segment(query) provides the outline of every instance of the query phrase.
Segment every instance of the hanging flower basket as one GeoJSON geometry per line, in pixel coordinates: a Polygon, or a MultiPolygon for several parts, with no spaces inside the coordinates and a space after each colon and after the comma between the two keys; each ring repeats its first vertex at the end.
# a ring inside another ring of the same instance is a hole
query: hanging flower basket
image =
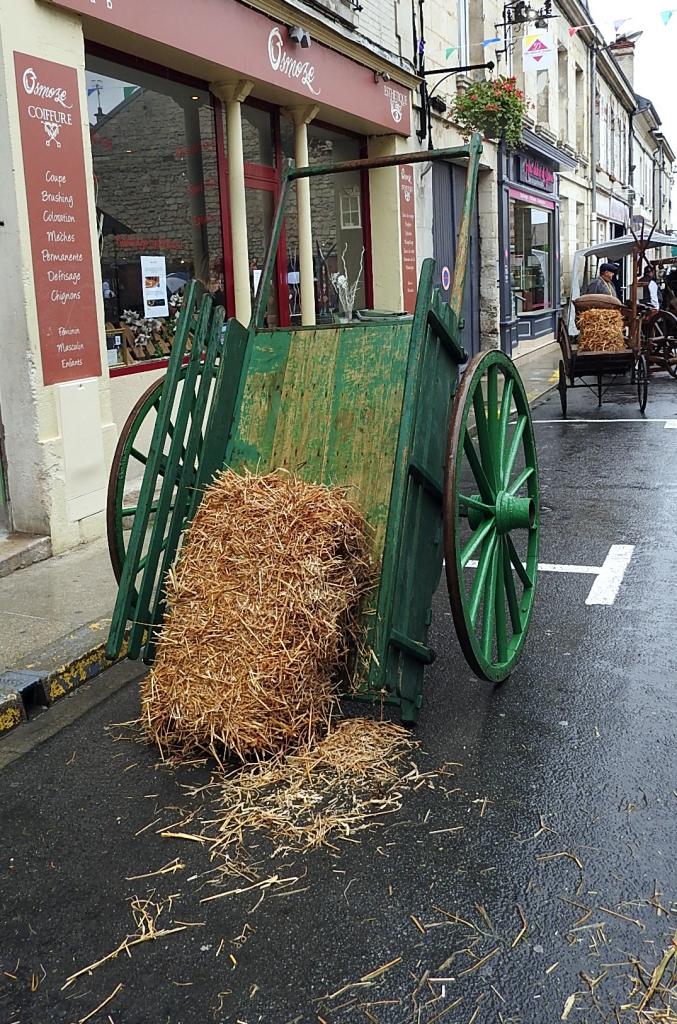
{"type": "Polygon", "coordinates": [[[517,88],[516,79],[512,77],[501,76],[495,79],[474,83],[465,91],[457,95],[452,106],[451,116],[465,135],[480,132],[489,138],[502,139],[509,148],[515,148],[520,144],[523,122],[527,109],[524,93],[517,88]]]}

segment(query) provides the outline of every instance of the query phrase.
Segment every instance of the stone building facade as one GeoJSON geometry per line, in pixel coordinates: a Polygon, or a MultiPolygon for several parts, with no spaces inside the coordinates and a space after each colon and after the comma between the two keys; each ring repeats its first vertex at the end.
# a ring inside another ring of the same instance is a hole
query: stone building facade
{"type": "MultiPolygon", "coordinates": [[[[556,356],[554,334],[574,250],[643,221],[670,226],[673,154],[653,104],[634,94],[628,42],[607,48],[583,0],[553,0],[549,29],[554,56],[546,69],[524,70],[521,45],[530,25],[504,26],[508,6],[499,0],[369,0],[194,0],[180,33],[163,18],[161,0],[139,5],[96,0],[1,0],[0,97],[0,190],[8,198],[0,270],[9,300],[0,309],[0,527],[50,537],[54,552],[103,534],[106,478],[118,435],[138,397],[165,372],[161,357],[128,368],[109,365],[107,328],[117,329],[122,308],[141,308],[140,258],[161,255],[173,290],[191,275],[225,302],[228,313],[247,323],[285,167],[291,162],[312,163],[453,147],[464,141],[449,113],[456,93],[492,72],[515,75],[530,104],[520,147],[512,153],[492,139],[484,140],[466,294],[466,348],[501,348],[516,360],[556,356]],[[28,88],[16,74],[17,60],[28,74],[32,61],[77,86],[81,148],[77,171],[83,180],[76,245],[93,266],[88,344],[102,368],[85,379],[52,380],[46,373],[37,286],[40,270],[31,257],[38,201],[27,186],[31,162],[47,153],[27,150],[21,120],[28,88]]],[[[330,279],[345,268],[350,279],[361,275],[355,305],[400,311],[411,302],[400,169],[392,167],[297,184],[292,193],[268,311],[268,324],[319,324],[340,313],[330,279]]],[[[413,165],[416,267],[433,255],[444,295],[453,264],[464,178],[463,160],[413,165]]]]}

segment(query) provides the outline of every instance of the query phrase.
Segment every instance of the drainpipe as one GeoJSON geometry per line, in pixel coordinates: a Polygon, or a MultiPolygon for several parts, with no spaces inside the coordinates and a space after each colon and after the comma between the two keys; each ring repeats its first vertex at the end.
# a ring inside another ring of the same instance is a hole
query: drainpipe
{"type": "Polygon", "coordinates": [[[591,200],[590,227],[590,244],[595,244],[597,240],[597,198],[596,194],[597,182],[597,166],[599,150],[599,125],[596,111],[597,48],[594,41],[591,47],[590,64],[590,120],[591,200]]]}
{"type": "MultiPolygon", "coordinates": [[[[628,180],[629,188],[634,194],[634,172],[635,168],[634,161],[634,124],[635,110],[631,110],[628,116],[629,124],[628,157],[628,180]]],[[[631,204],[634,206],[634,197],[631,204]]]]}
{"type": "Polygon", "coordinates": [[[658,174],[659,174],[658,203],[658,227],[661,232],[664,229],[663,222],[663,186],[664,164],[664,156],[665,158],[663,141],[661,138],[659,145],[660,160],[658,174]]]}

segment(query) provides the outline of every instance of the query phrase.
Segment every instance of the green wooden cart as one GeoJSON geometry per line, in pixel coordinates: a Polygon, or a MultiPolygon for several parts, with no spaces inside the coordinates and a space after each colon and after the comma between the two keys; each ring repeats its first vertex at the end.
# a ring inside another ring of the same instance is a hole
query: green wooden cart
{"type": "Polygon", "coordinates": [[[421,705],[424,668],[435,659],[428,641],[434,598],[444,561],[454,623],[463,652],[477,676],[496,682],[509,676],[523,649],[533,609],[538,555],[539,517],[538,471],[531,418],[524,388],[511,360],[495,350],[468,360],[460,340],[462,305],[481,144],[475,136],[466,147],[291,170],[285,180],[250,328],[231,320],[223,327],[223,310],[206,295],[195,313],[195,284],[189,287],[165,378],[142,396],[122,432],[112,469],[109,490],[109,542],[119,587],[107,648],[109,657],[118,657],[127,637],[128,656],[151,663],[165,606],[163,583],[205,487],[222,466],[264,472],[283,467],[309,480],[347,487],[373,529],[373,554],[380,567],[380,584],[368,614],[371,660],[358,689],[363,696],[399,704],[403,721],[415,721],[421,705]],[[289,186],[298,178],[438,159],[466,160],[468,177],[449,304],[433,288],[435,262],[423,261],[414,317],[395,316],[346,324],[269,330],[262,327],[289,186]],[[133,462],[144,464],[139,498],[124,504],[133,462]]]}

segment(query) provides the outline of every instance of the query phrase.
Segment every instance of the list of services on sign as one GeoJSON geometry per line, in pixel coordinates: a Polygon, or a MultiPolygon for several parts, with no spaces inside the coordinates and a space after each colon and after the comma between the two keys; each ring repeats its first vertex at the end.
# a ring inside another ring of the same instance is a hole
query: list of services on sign
{"type": "Polygon", "coordinates": [[[101,367],[84,160],[77,75],[76,69],[15,52],[15,68],[37,309],[44,383],[48,385],[101,375],[101,367]]]}

